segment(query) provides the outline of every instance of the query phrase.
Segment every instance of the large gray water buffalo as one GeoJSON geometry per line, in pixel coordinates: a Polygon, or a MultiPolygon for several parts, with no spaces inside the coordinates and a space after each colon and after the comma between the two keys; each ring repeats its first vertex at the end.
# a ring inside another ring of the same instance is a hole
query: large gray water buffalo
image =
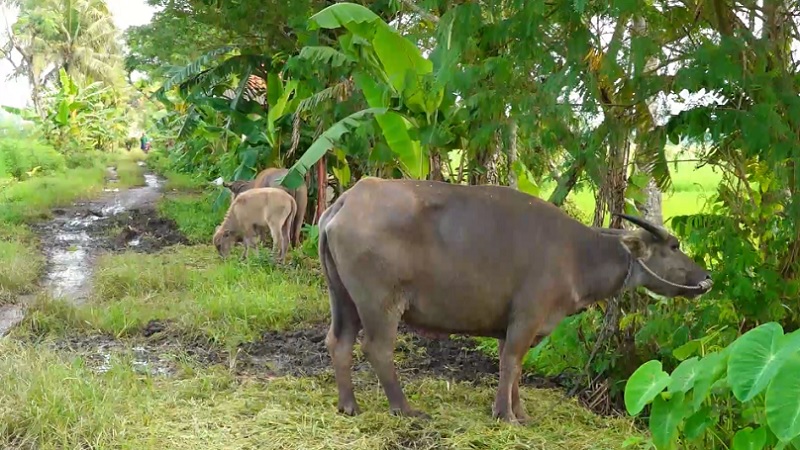
{"type": "Polygon", "coordinates": [[[224,181],[223,186],[230,190],[234,198],[244,191],[254,188],[267,187],[274,187],[279,188],[289,193],[295,200],[297,206],[297,210],[292,227],[292,232],[291,239],[292,245],[297,246],[300,241],[300,236],[302,225],[306,214],[308,191],[305,182],[296,189],[289,189],[279,185],[277,180],[289,171],[285,168],[266,168],[259,173],[254,180],[247,181],[239,180],[230,182],[224,181]]]}
{"type": "Polygon", "coordinates": [[[548,202],[502,186],[464,186],[431,181],[387,180],[370,177],[358,181],[324,212],[319,223],[319,254],[330,295],[331,325],[326,339],[337,381],[339,411],[351,415],[359,414],[351,378],[352,352],[358,331],[364,327],[362,350],[378,376],[393,414],[428,417],[410,406],[399,382],[392,357],[399,323],[432,333],[495,337],[500,341],[500,382],[492,408],[493,416],[514,424],[528,421],[518,393],[522,358],[537,337],[548,335],[563,318],[622,290],[642,286],[661,295],[695,297],[712,289],[710,274],[680,250],[678,240],[662,228],[631,216],[621,216],[642,228],[632,231],[597,230],[582,224],[548,202]]]}

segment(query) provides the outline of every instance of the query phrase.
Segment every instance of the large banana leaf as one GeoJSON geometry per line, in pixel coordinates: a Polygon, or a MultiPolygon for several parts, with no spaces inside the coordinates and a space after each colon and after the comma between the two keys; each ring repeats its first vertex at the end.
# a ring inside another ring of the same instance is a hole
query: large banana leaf
{"type": "Polygon", "coordinates": [[[300,186],[304,181],[305,176],[309,169],[321,159],[325,156],[326,152],[332,149],[342,136],[363,124],[369,116],[379,116],[386,113],[387,108],[371,108],[362,110],[348,116],[336,123],[320,135],[320,136],[308,149],[289,170],[285,176],[278,180],[279,184],[290,189],[294,189],[300,186]]]}
{"type": "MultiPolygon", "coordinates": [[[[396,154],[408,176],[418,179],[425,179],[430,171],[428,154],[418,140],[413,140],[408,131],[408,123],[401,114],[391,111],[375,117],[390,148],[396,154]]],[[[372,108],[388,107],[384,93],[373,79],[361,72],[354,74],[355,82],[363,92],[368,104],[372,108]]]]}
{"type": "MultiPolygon", "coordinates": [[[[441,102],[443,91],[441,87],[427,89],[423,88],[422,80],[425,75],[433,72],[433,65],[431,61],[423,57],[421,52],[415,44],[404,37],[366,7],[357,4],[342,2],[330,6],[309,18],[309,29],[324,28],[332,29],[344,27],[355,35],[369,41],[391,85],[397,93],[402,95],[406,104],[414,110],[431,115],[441,102]]],[[[318,51],[311,53],[321,57],[322,53],[318,51]]],[[[341,64],[341,56],[335,61],[341,64]]],[[[326,56],[333,57],[328,51],[326,56]]]]}

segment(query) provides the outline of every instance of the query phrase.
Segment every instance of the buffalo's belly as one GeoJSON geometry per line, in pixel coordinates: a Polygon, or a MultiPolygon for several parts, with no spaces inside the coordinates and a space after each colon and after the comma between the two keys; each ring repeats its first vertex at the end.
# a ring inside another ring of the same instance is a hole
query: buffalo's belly
{"type": "Polygon", "coordinates": [[[402,319],[405,323],[423,333],[438,334],[463,334],[477,336],[497,337],[504,336],[508,321],[509,303],[505,296],[498,292],[493,295],[474,295],[475,291],[468,293],[460,289],[453,289],[446,291],[432,291],[424,289],[415,289],[411,286],[406,286],[404,290],[408,301],[402,319]]]}

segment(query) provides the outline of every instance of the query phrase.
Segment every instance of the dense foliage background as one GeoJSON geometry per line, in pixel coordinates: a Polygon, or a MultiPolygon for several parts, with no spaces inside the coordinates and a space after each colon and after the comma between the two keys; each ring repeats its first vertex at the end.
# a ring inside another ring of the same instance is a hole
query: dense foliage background
{"type": "MultiPolygon", "coordinates": [[[[37,123],[42,143],[22,153],[6,150],[0,155],[0,174],[20,178],[35,167],[51,171],[65,164],[80,164],[82,153],[121,146],[144,131],[154,137],[154,156],[171,169],[201,179],[248,179],[267,166],[292,167],[286,184],[309,183],[307,246],[314,246],[314,222],[325,205],[363,175],[508,185],[548,199],[587,224],[622,227],[614,212],[640,213],[677,233],[687,250],[714,273],[715,290],[695,301],[665,300],[639,291],[566,319],[525,361],[529,371],[567,378],[577,393],[606,411],[622,407],[625,381],[644,362],[657,358],[669,373],[683,360],[723,348],[761,323],[777,322],[787,333],[798,329],[798,267],[800,255],[800,167],[800,4],[789,1],[507,0],[503,1],[385,0],[375,2],[148,0],[159,9],[151,23],[126,31],[124,52],[107,38],[115,32],[102,0],[39,1],[19,0],[20,18],[6,38],[3,54],[16,59],[17,75],[27,77],[33,89],[34,112],[26,116],[37,123]],[[710,186],[708,199],[679,195],[695,183],[710,186]],[[669,209],[661,197],[677,199],[669,209]]],[[[737,404],[726,391],[708,397],[710,431],[691,434],[697,449],[729,442],[743,428],[760,440],[764,398],[737,404]]],[[[1,148],[21,148],[11,137],[0,142],[1,148]]],[[[223,206],[227,194],[220,189],[215,206],[223,206]]],[[[487,352],[497,345],[487,339],[487,352]]]]}

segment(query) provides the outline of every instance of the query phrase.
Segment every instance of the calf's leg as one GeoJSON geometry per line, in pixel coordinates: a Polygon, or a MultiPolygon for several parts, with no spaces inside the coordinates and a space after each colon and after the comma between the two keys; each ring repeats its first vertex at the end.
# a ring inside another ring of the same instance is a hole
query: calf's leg
{"type": "Polygon", "coordinates": [[[278,255],[278,259],[283,262],[283,255],[281,249],[283,246],[282,239],[282,235],[280,231],[280,227],[274,221],[270,221],[268,224],[273,243],[272,246],[272,251],[273,255],[278,255]]]}

